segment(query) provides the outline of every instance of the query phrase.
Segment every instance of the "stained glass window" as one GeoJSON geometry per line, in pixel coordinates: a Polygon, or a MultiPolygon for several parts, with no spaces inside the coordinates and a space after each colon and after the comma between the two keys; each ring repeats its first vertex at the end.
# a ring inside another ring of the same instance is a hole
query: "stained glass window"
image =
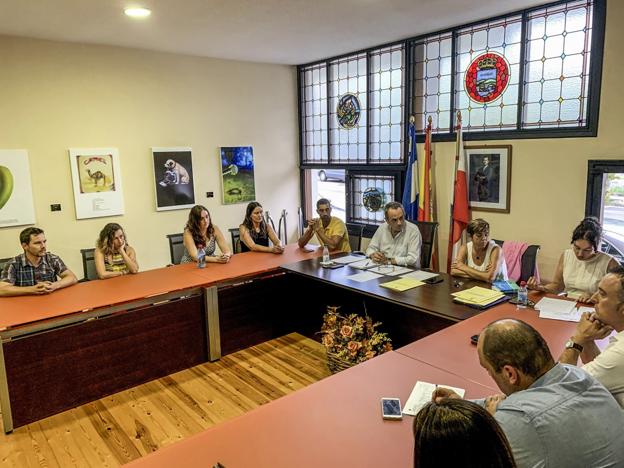
{"type": "Polygon", "coordinates": [[[367,159],[367,124],[366,111],[368,103],[367,98],[367,59],[366,54],[358,54],[329,62],[329,157],[330,163],[365,163],[367,159]]]}
{"type": "Polygon", "coordinates": [[[384,220],[384,207],[386,203],[395,200],[395,177],[390,175],[350,175],[349,197],[350,211],[351,215],[349,218],[351,222],[366,224],[381,224],[384,220]]]}
{"type": "Polygon", "coordinates": [[[415,42],[411,49],[413,68],[413,82],[414,112],[417,132],[424,132],[428,117],[432,116],[432,133],[448,133],[450,129],[450,117],[452,66],[452,34],[448,34],[431,36],[415,42]]]}
{"type": "Polygon", "coordinates": [[[328,158],[327,125],[327,69],[324,63],[302,68],[300,71],[301,89],[302,151],[303,160],[310,162],[327,162],[328,158]]]}
{"type": "Polygon", "coordinates": [[[403,158],[403,112],[404,66],[404,48],[401,44],[385,48],[375,50],[370,53],[370,120],[369,163],[377,164],[402,162],[403,158]]]}
{"type": "Polygon", "coordinates": [[[575,1],[530,12],[528,16],[524,89],[523,128],[543,128],[585,126],[587,122],[587,101],[591,50],[592,18],[592,1],[575,1]]]}
{"type": "Polygon", "coordinates": [[[517,129],[518,96],[521,49],[522,16],[517,15],[490,22],[486,22],[456,31],[455,109],[461,111],[464,131],[476,131],[517,129]]]}

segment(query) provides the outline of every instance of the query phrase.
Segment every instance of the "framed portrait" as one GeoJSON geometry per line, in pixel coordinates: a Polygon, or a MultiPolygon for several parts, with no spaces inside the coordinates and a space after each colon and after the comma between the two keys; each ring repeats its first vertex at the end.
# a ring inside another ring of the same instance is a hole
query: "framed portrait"
{"type": "Polygon", "coordinates": [[[472,210],[505,213],[510,213],[510,200],[512,156],[512,145],[485,146],[465,146],[467,158],[467,177],[469,204],[472,210]]]}
{"type": "Polygon", "coordinates": [[[255,193],[254,162],[253,149],[250,145],[245,147],[220,147],[220,163],[222,182],[223,205],[251,202],[256,199],[255,193]]]}
{"type": "Polygon", "coordinates": [[[154,183],[156,199],[156,211],[162,211],[190,208],[195,205],[194,188],[194,179],[191,148],[185,147],[159,148],[153,147],[152,154],[154,173],[154,183]]]}
{"type": "Polygon", "coordinates": [[[0,150],[0,228],[4,227],[26,225],[35,223],[35,214],[31,181],[29,166],[28,154],[26,150],[0,150]]]}
{"type": "Polygon", "coordinates": [[[117,148],[70,148],[69,153],[76,213],[76,219],[84,219],[120,215],[124,214],[124,206],[119,154],[117,148]]]}

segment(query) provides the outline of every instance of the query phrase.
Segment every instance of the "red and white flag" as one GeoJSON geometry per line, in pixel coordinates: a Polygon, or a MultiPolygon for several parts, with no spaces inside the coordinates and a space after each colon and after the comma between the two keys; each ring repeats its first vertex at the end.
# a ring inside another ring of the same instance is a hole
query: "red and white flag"
{"type": "Polygon", "coordinates": [[[465,234],[468,223],[470,219],[470,212],[468,202],[467,178],[466,173],[467,167],[466,154],[464,149],[461,117],[461,113],[458,112],[458,116],[456,152],[455,170],[453,180],[453,194],[451,206],[451,226],[449,234],[449,240],[447,262],[447,270],[450,274],[452,262],[457,258],[459,250],[465,239],[465,234]]]}

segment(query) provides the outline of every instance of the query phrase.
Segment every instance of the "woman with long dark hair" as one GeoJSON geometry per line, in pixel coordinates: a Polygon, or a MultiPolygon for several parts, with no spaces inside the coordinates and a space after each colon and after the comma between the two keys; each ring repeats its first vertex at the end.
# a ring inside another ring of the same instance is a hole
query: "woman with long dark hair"
{"type": "Polygon", "coordinates": [[[598,219],[594,217],[585,217],[573,231],[571,241],[571,248],[564,251],[560,258],[552,282],[545,284],[540,284],[532,276],[527,283],[528,288],[555,294],[565,291],[568,297],[583,302],[592,302],[592,295],[598,291],[598,283],[607,272],[618,266],[617,260],[605,253],[600,251],[600,247],[602,235],[602,228],[598,219]]]}
{"type": "Polygon", "coordinates": [[[414,419],[413,427],[414,433],[414,468],[460,467],[467,468],[516,468],[516,464],[508,440],[496,420],[483,408],[475,403],[461,399],[444,398],[439,403],[431,402],[421,409],[414,419]]]}
{"type": "Polygon", "coordinates": [[[239,227],[241,243],[241,252],[252,251],[263,252],[279,254],[283,253],[284,249],[273,228],[264,221],[263,214],[263,210],[262,206],[259,202],[255,201],[249,203],[247,207],[244,221],[239,227]],[[274,244],[271,248],[269,245],[269,240],[274,244]]]}
{"type": "Polygon", "coordinates": [[[136,274],[139,270],[135,249],[129,245],[123,228],[118,223],[108,223],[101,231],[99,235],[94,253],[94,258],[96,270],[99,279],[106,279],[127,274],[136,274]]]}
{"type": "Polygon", "coordinates": [[[181,261],[183,263],[196,262],[199,249],[203,248],[205,252],[205,262],[227,263],[232,255],[231,251],[221,231],[217,226],[213,224],[209,211],[203,205],[196,205],[190,210],[188,220],[185,227],[183,237],[183,241],[185,249],[181,261]],[[220,256],[214,256],[217,244],[221,252],[220,256]]]}

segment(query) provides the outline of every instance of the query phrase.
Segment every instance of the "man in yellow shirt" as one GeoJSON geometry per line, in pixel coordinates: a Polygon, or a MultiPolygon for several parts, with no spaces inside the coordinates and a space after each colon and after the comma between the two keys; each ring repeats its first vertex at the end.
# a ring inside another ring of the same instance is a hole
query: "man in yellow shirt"
{"type": "Polygon", "coordinates": [[[331,216],[331,204],[329,200],[322,198],[316,202],[318,217],[307,221],[308,227],[298,241],[299,246],[303,248],[310,240],[315,233],[318,240],[321,245],[327,245],[330,250],[338,252],[351,252],[348,233],[346,226],[342,220],[336,217],[331,216]]]}

